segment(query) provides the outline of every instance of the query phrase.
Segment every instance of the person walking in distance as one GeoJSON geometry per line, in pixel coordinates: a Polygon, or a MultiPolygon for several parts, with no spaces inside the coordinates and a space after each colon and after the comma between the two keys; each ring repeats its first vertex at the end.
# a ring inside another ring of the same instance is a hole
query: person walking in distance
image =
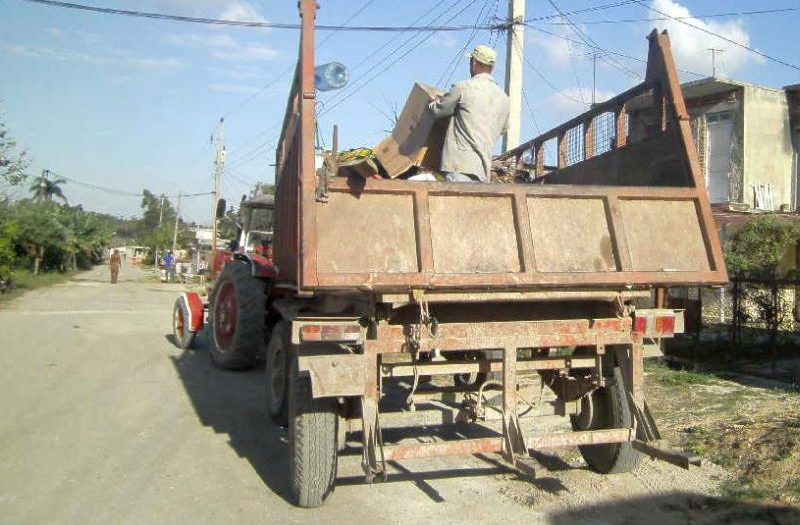
{"type": "Polygon", "coordinates": [[[165,272],[166,282],[171,282],[175,275],[175,262],[172,251],[168,251],[166,255],[163,257],[163,261],[165,272]]]}
{"type": "Polygon", "coordinates": [[[109,262],[110,271],[111,283],[116,284],[118,280],[119,273],[121,265],[121,257],[118,249],[114,249],[112,254],[110,255],[109,262]]]}
{"type": "Polygon", "coordinates": [[[446,173],[446,181],[451,182],[489,182],[492,156],[492,151],[497,140],[508,128],[509,122],[510,100],[491,75],[496,61],[496,52],[488,46],[478,45],[469,56],[470,79],[455,84],[450,91],[441,97],[432,98],[428,108],[437,119],[453,116],[448,126],[443,148],[441,169],[446,173]]]}

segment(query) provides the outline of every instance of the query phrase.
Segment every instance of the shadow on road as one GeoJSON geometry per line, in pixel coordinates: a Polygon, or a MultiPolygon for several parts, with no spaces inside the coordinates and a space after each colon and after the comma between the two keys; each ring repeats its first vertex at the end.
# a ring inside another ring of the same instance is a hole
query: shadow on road
{"type": "MultiPolygon", "coordinates": [[[[214,367],[208,355],[206,338],[198,336],[197,349],[184,351],[179,357],[170,357],[202,424],[211,428],[218,434],[228,434],[231,447],[239,456],[246,459],[270,489],[288,501],[288,471],[286,437],[285,431],[267,422],[264,409],[265,399],[262,368],[244,372],[229,372],[214,367]]],[[[173,335],[169,334],[164,337],[174,343],[173,335]]]]}
{"type": "Polygon", "coordinates": [[[571,525],[583,523],[601,523],[610,525],[635,524],[664,525],[681,524],[704,525],[730,524],[743,525],[787,525],[800,523],[800,511],[794,508],[776,507],[676,491],[669,493],[644,497],[620,499],[616,501],[572,508],[548,514],[548,522],[554,525],[571,525]]]}

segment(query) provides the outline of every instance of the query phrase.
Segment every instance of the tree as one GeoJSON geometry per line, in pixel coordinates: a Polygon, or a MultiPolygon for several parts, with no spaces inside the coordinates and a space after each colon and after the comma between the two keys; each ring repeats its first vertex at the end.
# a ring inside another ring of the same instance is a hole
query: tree
{"type": "Polygon", "coordinates": [[[17,152],[17,144],[9,134],[5,125],[0,119],[0,180],[13,185],[19,184],[25,177],[24,171],[28,168],[29,162],[25,151],[17,152]]]}
{"type": "Polygon", "coordinates": [[[15,243],[27,255],[33,259],[33,273],[37,275],[44,264],[46,256],[52,267],[58,267],[63,261],[61,255],[67,243],[70,231],[59,220],[59,206],[55,203],[49,201],[37,203],[30,201],[21,201],[14,206],[14,218],[19,227],[16,233],[15,243]]]}
{"type": "Polygon", "coordinates": [[[16,223],[11,216],[10,204],[6,199],[0,202],[0,281],[4,281],[8,279],[11,270],[11,266],[15,259],[14,240],[16,236],[18,227],[16,223]]]}
{"type": "Polygon", "coordinates": [[[41,176],[35,179],[28,190],[31,191],[34,202],[39,202],[52,201],[54,197],[61,199],[66,205],[67,201],[60,186],[67,181],[61,178],[52,179],[48,178],[50,174],[49,170],[43,170],[41,176]]]}
{"type": "Polygon", "coordinates": [[[726,265],[730,274],[734,276],[764,278],[776,277],[781,261],[788,249],[796,243],[800,235],[800,231],[796,225],[784,219],[774,216],[767,215],[753,219],[748,223],[729,241],[725,245],[725,255],[726,265]]]}
{"type": "Polygon", "coordinates": [[[164,224],[169,224],[174,223],[176,213],[169,200],[165,197],[154,195],[151,191],[144,189],[142,195],[141,209],[143,210],[140,233],[146,234],[164,224]]]}

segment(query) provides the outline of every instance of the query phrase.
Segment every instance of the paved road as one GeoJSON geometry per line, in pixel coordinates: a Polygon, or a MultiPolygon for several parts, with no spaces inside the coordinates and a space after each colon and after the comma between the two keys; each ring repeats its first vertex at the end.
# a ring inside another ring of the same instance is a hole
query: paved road
{"type": "Polygon", "coordinates": [[[652,523],[653,508],[680,509],[663,513],[685,523],[684,506],[709,490],[714,472],[690,475],[668,466],[650,463],[639,473],[606,478],[555,460],[553,476],[531,483],[518,479],[491,459],[468,458],[409,461],[397,466],[388,483],[365,486],[355,464],[341,464],[337,490],[323,509],[299,510],[286,503],[286,433],[265,424],[261,370],[244,373],[224,372],[211,367],[206,350],[182,352],[170,342],[170,315],[178,285],[149,282],[141,271],[125,266],[119,285],[108,284],[106,268],[96,268],[65,284],[29,293],[0,310],[0,524],[74,524],[370,523],[637,523],[636,512],[652,523]]]}

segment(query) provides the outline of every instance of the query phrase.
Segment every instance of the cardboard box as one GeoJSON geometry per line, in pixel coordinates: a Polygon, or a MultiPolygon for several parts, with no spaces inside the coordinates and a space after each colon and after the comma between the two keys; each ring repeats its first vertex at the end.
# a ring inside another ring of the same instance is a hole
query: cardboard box
{"type": "Polygon", "coordinates": [[[441,91],[434,87],[415,82],[397,123],[391,135],[379,143],[373,150],[391,179],[404,173],[415,165],[437,171],[441,169],[441,154],[447,128],[450,118],[435,119],[428,109],[431,97],[443,95],[441,91]]]}

